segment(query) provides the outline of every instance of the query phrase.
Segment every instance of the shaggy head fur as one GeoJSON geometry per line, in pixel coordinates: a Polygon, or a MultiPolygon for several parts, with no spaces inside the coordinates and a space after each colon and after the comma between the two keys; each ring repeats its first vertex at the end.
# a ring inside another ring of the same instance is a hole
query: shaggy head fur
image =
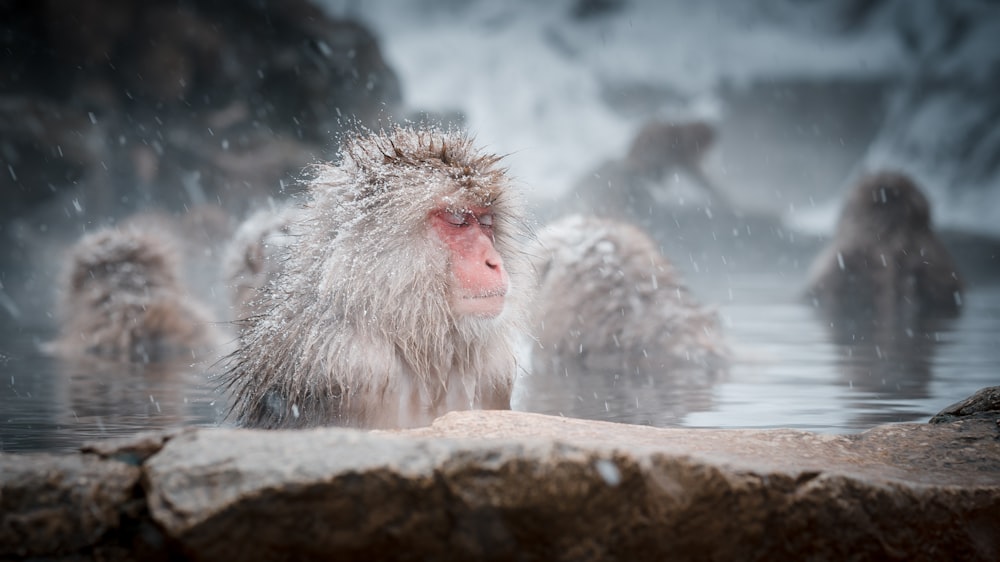
{"type": "Polygon", "coordinates": [[[395,427],[424,424],[448,410],[480,407],[507,408],[515,370],[514,349],[522,321],[520,314],[530,281],[518,247],[523,236],[522,211],[497,156],[479,152],[468,137],[456,132],[397,128],[386,132],[358,134],[343,141],[338,164],[318,166],[305,204],[296,214],[284,256],[273,261],[279,267],[258,306],[259,314],[249,320],[225,377],[234,395],[233,414],[245,426],[288,427],[329,424],[369,427],[395,427]],[[456,317],[449,306],[449,254],[429,226],[431,214],[442,208],[457,211],[472,207],[490,207],[495,215],[494,242],[512,281],[505,312],[496,319],[456,317]]]}

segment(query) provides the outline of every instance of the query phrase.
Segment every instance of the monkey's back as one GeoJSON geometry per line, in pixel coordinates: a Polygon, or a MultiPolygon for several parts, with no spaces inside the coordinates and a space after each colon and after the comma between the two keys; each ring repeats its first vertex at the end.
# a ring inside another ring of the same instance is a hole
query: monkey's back
{"type": "Polygon", "coordinates": [[[941,318],[955,316],[960,312],[963,284],[950,254],[931,227],[929,202],[911,179],[897,172],[882,172],[863,177],[848,196],[833,238],[811,267],[808,284],[809,295],[824,312],[852,323],[909,326],[926,318],[941,318]]]}
{"type": "Polygon", "coordinates": [[[700,307],[680,281],[670,264],[644,232],[628,224],[594,217],[571,216],[552,224],[540,233],[536,263],[540,278],[536,330],[541,348],[563,360],[587,363],[660,366],[719,365],[728,355],[715,314],[700,307]]]}

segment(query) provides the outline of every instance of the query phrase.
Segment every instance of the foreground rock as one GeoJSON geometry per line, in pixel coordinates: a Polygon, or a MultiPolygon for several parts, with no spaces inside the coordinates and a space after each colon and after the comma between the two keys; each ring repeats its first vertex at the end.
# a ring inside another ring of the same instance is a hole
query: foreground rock
{"type": "Polygon", "coordinates": [[[119,529],[125,519],[137,514],[144,502],[133,502],[141,471],[139,467],[87,455],[73,456],[59,456],[43,454],[25,455],[0,455],[0,559],[67,554],[88,549],[119,529]]]}
{"type": "MultiPolygon", "coordinates": [[[[200,560],[346,559],[691,560],[942,560],[996,560],[1000,555],[1000,433],[995,420],[974,416],[949,423],[886,425],[858,435],[822,435],[800,431],[661,429],[512,412],[461,412],[443,416],[431,427],[395,433],[369,433],[340,429],[276,432],[223,429],[186,431],[170,436],[158,451],[158,439],[90,448],[83,457],[0,456],[0,556],[107,552],[107,543],[127,544],[127,530],[115,530],[113,517],[53,550],[14,548],[9,530],[28,504],[6,499],[36,488],[41,479],[23,477],[25,464],[38,464],[37,474],[71,473],[81,461],[115,467],[141,462],[146,524],[163,537],[161,555],[200,560]]],[[[86,498],[65,496],[63,511],[86,520],[86,498]]],[[[110,468],[104,479],[121,480],[110,468]]]]}

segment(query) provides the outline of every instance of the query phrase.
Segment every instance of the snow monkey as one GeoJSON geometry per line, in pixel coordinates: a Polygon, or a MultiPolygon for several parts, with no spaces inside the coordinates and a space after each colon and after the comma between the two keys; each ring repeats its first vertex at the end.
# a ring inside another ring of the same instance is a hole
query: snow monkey
{"type": "Polygon", "coordinates": [[[911,328],[921,320],[955,316],[960,312],[962,285],[951,256],[932,230],[929,202],[911,178],[899,172],[884,171],[863,177],[849,194],[838,222],[833,240],[813,264],[809,276],[809,294],[819,308],[844,320],[844,329],[911,328]]]}
{"type": "Polygon", "coordinates": [[[293,235],[290,230],[299,208],[291,205],[261,209],[247,217],[238,228],[229,242],[223,262],[223,274],[230,293],[233,312],[229,317],[245,323],[260,312],[259,305],[265,304],[266,298],[263,288],[272,281],[286,252],[286,246],[293,235]]]}
{"type": "Polygon", "coordinates": [[[730,205],[729,200],[704,172],[702,161],[715,140],[715,132],[710,124],[700,121],[677,123],[653,121],[643,126],[635,135],[624,158],[609,160],[579,180],[563,198],[559,210],[628,219],[651,226],[656,223],[655,210],[661,206],[655,193],[663,188],[660,184],[670,171],[684,174],[705,191],[716,204],[725,207],[730,205]]]}
{"type": "Polygon", "coordinates": [[[304,205],[293,215],[282,256],[269,262],[277,270],[264,285],[240,336],[240,347],[230,358],[223,380],[233,393],[232,414],[241,425],[268,428],[337,425],[367,428],[395,428],[429,424],[436,417],[452,409],[509,409],[526,296],[532,286],[527,261],[520,251],[526,231],[521,206],[498,156],[478,151],[470,138],[460,132],[400,127],[375,133],[357,132],[343,139],[337,164],[318,165],[304,205]]]}
{"type": "Polygon", "coordinates": [[[725,198],[705,175],[702,168],[702,162],[709,149],[714,145],[716,133],[709,123],[701,121],[695,121],[683,123],[670,123],[654,121],[643,126],[633,139],[626,157],[626,165],[640,174],[653,179],[659,179],[669,172],[675,170],[688,174],[702,187],[721,202],[725,202],[725,198]]]}
{"type": "Polygon", "coordinates": [[[113,360],[131,362],[156,362],[190,355],[198,350],[207,350],[220,342],[218,332],[206,308],[186,290],[181,279],[177,246],[169,233],[149,224],[140,231],[138,225],[119,228],[105,228],[83,236],[68,252],[58,312],[61,324],[59,337],[51,346],[51,351],[65,355],[86,353],[113,360]]]}
{"type": "Polygon", "coordinates": [[[536,368],[548,369],[551,362],[601,369],[628,368],[660,372],[692,367],[713,371],[726,365],[728,354],[715,313],[700,306],[679,280],[672,266],[645,232],[625,222],[582,215],[571,215],[549,225],[539,233],[537,247],[532,253],[539,279],[539,291],[534,324],[539,344],[533,353],[536,368]]]}

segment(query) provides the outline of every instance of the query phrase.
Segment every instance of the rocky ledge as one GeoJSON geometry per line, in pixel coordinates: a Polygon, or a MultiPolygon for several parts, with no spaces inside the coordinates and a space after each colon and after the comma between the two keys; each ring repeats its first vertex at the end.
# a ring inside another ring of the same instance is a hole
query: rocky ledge
{"type": "Polygon", "coordinates": [[[1000,560],[1000,389],[994,387],[948,409],[934,424],[887,424],[857,435],[826,435],[790,430],[661,429],[512,412],[464,412],[445,415],[428,428],[399,432],[365,432],[341,429],[271,432],[228,429],[195,429],[92,444],[76,455],[0,454],[0,559],[285,560],[309,559],[502,560],[1000,560]]]}

